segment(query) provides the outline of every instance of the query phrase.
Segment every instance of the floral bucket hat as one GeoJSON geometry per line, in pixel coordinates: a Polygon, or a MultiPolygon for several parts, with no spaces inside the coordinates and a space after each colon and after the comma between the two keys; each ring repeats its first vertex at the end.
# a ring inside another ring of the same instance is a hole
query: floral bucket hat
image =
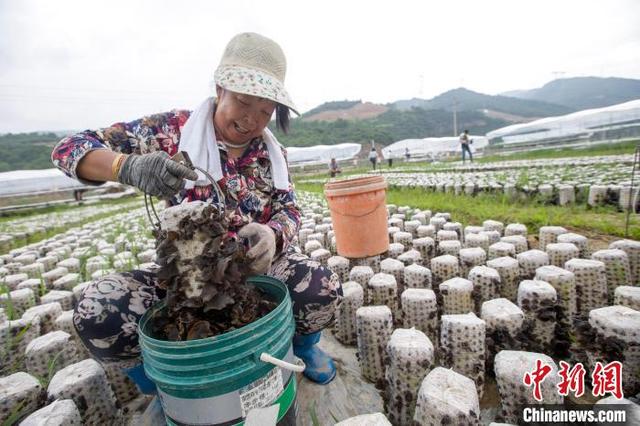
{"type": "Polygon", "coordinates": [[[295,113],[299,115],[297,108],[284,87],[284,83],[286,72],[286,59],[282,50],[278,44],[270,39],[255,33],[241,33],[232,38],[225,50],[218,67],[215,72],[214,77],[216,84],[225,89],[238,93],[246,94],[268,99],[288,107],[295,113]]]}

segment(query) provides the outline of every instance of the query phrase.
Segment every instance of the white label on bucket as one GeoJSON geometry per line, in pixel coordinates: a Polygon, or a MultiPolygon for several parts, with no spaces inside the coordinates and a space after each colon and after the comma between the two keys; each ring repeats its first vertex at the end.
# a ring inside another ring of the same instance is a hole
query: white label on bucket
{"type": "Polygon", "coordinates": [[[249,411],[244,421],[244,426],[276,426],[277,424],[280,404],[276,404],[263,408],[257,408],[249,411]]]}
{"type": "Polygon", "coordinates": [[[261,408],[270,405],[280,395],[283,390],[283,377],[280,368],[275,367],[267,375],[244,387],[239,390],[243,417],[245,417],[249,411],[255,408],[261,408]]]}

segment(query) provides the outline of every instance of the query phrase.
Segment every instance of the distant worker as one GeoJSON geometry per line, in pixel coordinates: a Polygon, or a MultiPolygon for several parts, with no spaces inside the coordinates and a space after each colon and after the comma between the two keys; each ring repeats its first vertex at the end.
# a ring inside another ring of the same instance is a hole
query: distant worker
{"type": "Polygon", "coordinates": [[[73,192],[74,200],[77,201],[83,201],[83,193],[87,190],[83,189],[75,189],[73,192]]]}
{"type": "Polygon", "coordinates": [[[330,175],[332,178],[336,176],[339,173],[341,173],[341,171],[338,166],[338,164],[335,158],[331,158],[330,167],[330,175]]]}
{"type": "Polygon", "coordinates": [[[390,149],[388,153],[388,159],[387,157],[388,163],[388,167],[391,168],[393,163],[393,159],[392,152],[390,149]]]}
{"type": "Polygon", "coordinates": [[[376,168],[377,158],[378,156],[375,147],[372,147],[368,157],[370,162],[372,163],[372,167],[374,171],[376,168]]]}
{"type": "Polygon", "coordinates": [[[460,136],[460,142],[462,150],[462,157],[463,165],[465,162],[465,152],[469,153],[470,162],[473,163],[473,158],[472,153],[470,149],[470,146],[473,142],[473,140],[469,138],[468,132],[469,131],[465,129],[463,133],[460,136]]]}
{"type": "Polygon", "coordinates": [[[405,149],[405,160],[408,162],[410,159],[411,155],[408,147],[406,148],[405,149]]]}

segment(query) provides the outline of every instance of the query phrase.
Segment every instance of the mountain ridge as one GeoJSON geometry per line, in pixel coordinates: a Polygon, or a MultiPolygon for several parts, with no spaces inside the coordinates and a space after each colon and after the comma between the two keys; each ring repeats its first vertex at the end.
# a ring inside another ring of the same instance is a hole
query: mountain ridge
{"type": "Polygon", "coordinates": [[[613,77],[574,77],[553,80],[538,88],[527,90],[515,90],[502,93],[502,95],[529,100],[535,100],[558,104],[578,110],[588,109],[608,106],[640,98],[640,80],[636,79],[613,77]]]}
{"type": "MultiPolygon", "coordinates": [[[[582,109],[611,105],[632,99],[640,99],[640,80],[628,79],[605,79],[594,77],[583,77],[576,79],[565,79],[555,80],[538,89],[509,91],[512,96],[483,94],[464,88],[452,89],[430,99],[405,99],[386,104],[378,104],[356,100],[347,100],[326,102],[291,120],[289,135],[276,131],[274,123],[270,124],[282,145],[302,147],[323,144],[327,145],[345,142],[367,143],[372,140],[383,145],[404,139],[432,137],[451,136],[466,128],[475,134],[483,134],[501,127],[542,117],[562,114],[582,109]],[[456,109],[456,125],[454,130],[453,105],[456,109]],[[568,103],[563,105],[549,100],[568,103]],[[537,99],[522,98],[529,96],[537,99]]],[[[50,153],[53,146],[63,135],[73,132],[34,132],[30,133],[0,135],[0,146],[5,154],[0,161],[0,171],[52,168],[50,153]]]]}
{"type": "MultiPolygon", "coordinates": [[[[428,100],[422,100],[415,98],[412,102],[412,107],[421,107],[425,109],[442,109],[450,111],[456,110],[459,111],[469,110],[488,109],[526,117],[540,117],[544,114],[551,115],[559,115],[569,113],[575,111],[574,109],[559,105],[541,101],[515,98],[498,95],[490,95],[484,94],[460,87],[442,93],[428,100]]],[[[397,101],[391,104],[400,109],[405,109],[403,101],[397,101]]]]}
{"type": "MultiPolygon", "coordinates": [[[[306,112],[301,116],[308,121],[315,121],[314,116],[321,112],[325,113],[340,110],[340,117],[349,120],[349,111],[361,104],[370,104],[406,110],[416,107],[428,110],[441,109],[452,112],[455,104],[456,111],[479,110],[488,110],[513,116],[518,121],[529,121],[533,119],[557,115],[562,115],[584,109],[594,108],[612,105],[640,98],[640,79],[609,77],[575,77],[552,80],[539,88],[527,90],[513,90],[494,95],[485,94],[462,87],[449,90],[429,99],[415,98],[398,100],[387,104],[377,104],[355,100],[334,101],[326,102],[306,112]]],[[[359,119],[358,114],[354,114],[353,119],[359,119]]]]}

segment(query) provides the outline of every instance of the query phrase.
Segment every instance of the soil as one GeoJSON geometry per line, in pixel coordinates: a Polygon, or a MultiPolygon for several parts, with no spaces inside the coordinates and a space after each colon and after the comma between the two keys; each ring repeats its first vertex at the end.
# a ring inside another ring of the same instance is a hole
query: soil
{"type": "Polygon", "coordinates": [[[364,103],[360,103],[348,109],[339,109],[320,112],[311,116],[303,118],[303,121],[335,121],[339,119],[349,120],[366,119],[377,117],[388,110],[387,106],[366,102],[364,103]]]}
{"type": "Polygon", "coordinates": [[[542,117],[525,117],[507,113],[502,112],[493,110],[484,110],[485,115],[491,118],[495,118],[507,121],[513,123],[524,123],[533,121],[542,117]]]}
{"type": "MultiPolygon", "coordinates": [[[[599,233],[580,228],[565,226],[563,227],[570,232],[582,235],[588,238],[589,242],[589,251],[594,252],[600,250],[609,248],[609,244],[622,239],[621,237],[604,234],[599,233]]],[[[530,248],[539,248],[539,238],[538,234],[528,234],[527,239],[530,248]]]]}
{"type": "Polygon", "coordinates": [[[588,238],[589,242],[589,249],[593,252],[604,249],[608,249],[610,243],[623,239],[622,237],[599,233],[583,229],[564,226],[570,232],[577,233],[582,235],[588,238]]]}

